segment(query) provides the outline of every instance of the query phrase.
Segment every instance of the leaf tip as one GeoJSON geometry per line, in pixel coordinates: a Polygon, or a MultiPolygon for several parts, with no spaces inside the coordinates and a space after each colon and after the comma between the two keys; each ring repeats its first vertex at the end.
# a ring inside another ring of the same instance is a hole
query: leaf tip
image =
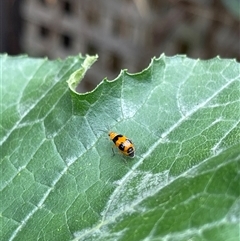
{"type": "MultiPolygon", "coordinates": [[[[98,58],[98,55],[93,56],[87,55],[86,56],[80,68],[73,73],[71,75],[67,81],[69,87],[74,93],[79,94],[76,90],[76,89],[78,85],[81,81],[85,75],[87,71],[94,63],[98,58]]],[[[83,55],[79,54],[79,57],[82,58],[82,56],[83,55]]]]}

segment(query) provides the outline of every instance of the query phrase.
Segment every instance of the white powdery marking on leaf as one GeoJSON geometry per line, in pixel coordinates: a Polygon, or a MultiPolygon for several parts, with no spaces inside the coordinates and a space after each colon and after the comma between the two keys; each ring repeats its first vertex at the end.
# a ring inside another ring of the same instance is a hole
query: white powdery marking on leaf
{"type": "Polygon", "coordinates": [[[100,230],[101,225],[102,227],[102,222],[98,227],[91,229],[87,229],[82,232],[83,231],[77,232],[75,232],[74,235],[75,238],[72,240],[70,241],[87,240],[99,240],[100,237],[100,240],[117,240],[121,238],[127,230],[127,228],[123,229],[122,230],[117,232],[111,233],[109,229],[103,228],[100,230]]]}
{"type": "MultiPolygon", "coordinates": [[[[101,233],[100,238],[107,237],[118,237],[122,236],[127,229],[120,231],[122,232],[112,233],[111,232],[110,226],[114,223],[120,218],[124,218],[125,215],[129,215],[136,212],[141,213],[145,211],[145,207],[141,207],[141,202],[147,198],[154,195],[167,185],[168,182],[167,177],[167,171],[163,172],[164,173],[153,174],[149,172],[144,172],[136,171],[128,181],[120,180],[114,183],[118,185],[117,192],[113,193],[108,202],[105,209],[102,213],[103,218],[101,222],[92,229],[86,229],[82,231],[77,232],[75,236],[77,241],[84,237],[85,241],[89,237],[95,237],[96,235],[101,233]]],[[[97,238],[94,239],[97,240],[97,238]]]]}
{"type": "Polygon", "coordinates": [[[153,195],[166,185],[167,181],[167,171],[161,173],[153,174],[149,172],[144,172],[136,171],[132,176],[127,182],[120,180],[116,182],[120,189],[116,195],[111,196],[106,209],[103,213],[103,215],[107,219],[114,215],[119,216],[119,208],[125,211],[131,207],[129,211],[134,211],[138,210],[134,207],[146,198],[153,195]]]}
{"type": "Polygon", "coordinates": [[[109,220],[114,219],[123,214],[130,213],[138,211],[145,211],[141,209],[143,208],[138,209],[137,205],[146,198],[153,195],[157,192],[163,187],[166,186],[167,181],[167,171],[162,173],[154,174],[147,172],[142,172],[136,171],[132,176],[127,182],[121,181],[116,182],[119,186],[117,194],[113,194],[108,202],[106,209],[102,212],[103,219],[109,220]]]}

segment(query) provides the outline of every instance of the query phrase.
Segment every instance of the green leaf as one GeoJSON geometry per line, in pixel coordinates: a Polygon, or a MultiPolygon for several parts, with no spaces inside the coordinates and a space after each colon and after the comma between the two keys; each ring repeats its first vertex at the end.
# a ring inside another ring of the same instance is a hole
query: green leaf
{"type": "Polygon", "coordinates": [[[111,82],[104,80],[94,91],[84,94],[78,94],[73,90],[97,57],[77,56],[62,60],[33,59],[25,56],[15,57],[1,55],[1,131],[0,135],[1,151],[1,193],[0,240],[49,240],[53,241],[66,240],[137,240],[178,240],[239,240],[240,206],[240,120],[240,65],[234,60],[213,59],[208,61],[194,60],[182,56],[154,58],[148,68],[140,73],[132,74],[122,71],[117,79],[111,82]],[[133,142],[136,149],[136,156],[132,159],[120,154],[114,148],[115,156],[112,155],[113,142],[109,141],[107,134],[110,130],[128,136],[133,142]]]}

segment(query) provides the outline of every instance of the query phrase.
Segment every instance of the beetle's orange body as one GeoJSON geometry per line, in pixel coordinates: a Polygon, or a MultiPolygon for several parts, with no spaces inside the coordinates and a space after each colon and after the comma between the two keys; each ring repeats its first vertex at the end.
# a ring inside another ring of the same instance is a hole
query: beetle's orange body
{"type": "Polygon", "coordinates": [[[121,153],[125,155],[133,158],[135,154],[135,149],[133,144],[131,140],[127,138],[127,137],[120,134],[118,134],[114,132],[109,132],[109,134],[108,134],[110,138],[114,143],[116,147],[120,150],[121,153]]]}

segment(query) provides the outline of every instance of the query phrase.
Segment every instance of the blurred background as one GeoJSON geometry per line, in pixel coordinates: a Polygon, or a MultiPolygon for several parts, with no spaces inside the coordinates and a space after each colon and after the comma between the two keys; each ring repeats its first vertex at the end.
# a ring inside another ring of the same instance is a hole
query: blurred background
{"type": "Polygon", "coordinates": [[[240,0],[116,0],[0,0],[1,11],[0,16],[1,20],[0,29],[1,37],[0,52],[15,55],[24,53],[34,57],[48,57],[49,59],[64,58],[70,55],[75,55],[79,53],[92,55],[99,54],[99,59],[89,71],[79,87],[78,91],[83,92],[91,90],[105,77],[111,80],[117,77],[121,69],[127,69],[131,73],[140,71],[148,66],[152,57],[159,57],[163,52],[168,56],[179,54],[185,54],[189,57],[194,58],[209,59],[218,55],[223,58],[235,58],[240,62],[240,0]]]}

